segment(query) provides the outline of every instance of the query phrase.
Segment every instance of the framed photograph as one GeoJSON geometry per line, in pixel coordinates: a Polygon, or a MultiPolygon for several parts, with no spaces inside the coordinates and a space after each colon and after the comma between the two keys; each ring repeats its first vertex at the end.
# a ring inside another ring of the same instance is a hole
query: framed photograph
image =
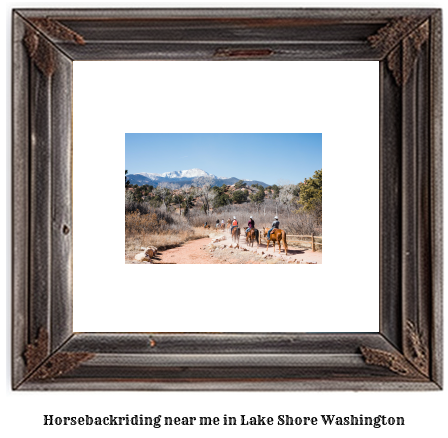
{"type": "MultiPolygon", "coordinates": [[[[162,133],[126,133],[125,206],[125,263],[186,264],[315,264],[322,263],[322,133],[162,133]],[[181,166],[189,163],[213,168],[215,174],[196,167],[190,169],[156,173],[128,171],[128,167],[138,169],[143,165],[159,170],[172,166],[181,166]],[[233,175],[249,173],[252,179],[226,176],[226,172],[233,175]],[[260,179],[273,181],[268,184],[260,179]]],[[[182,63],[183,71],[188,68],[182,63]]]]}
{"type": "Polygon", "coordinates": [[[442,388],[442,11],[435,9],[20,9],[13,11],[13,389],[28,390],[437,390],[442,388]],[[123,169],[125,173],[125,213],[123,217],[123,169]]]}

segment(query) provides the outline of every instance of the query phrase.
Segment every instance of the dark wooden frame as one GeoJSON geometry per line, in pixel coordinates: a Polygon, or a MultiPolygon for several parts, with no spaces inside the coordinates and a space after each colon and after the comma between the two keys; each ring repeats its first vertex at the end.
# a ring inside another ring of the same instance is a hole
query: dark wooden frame
{"type": "Polygon", "coordinates": [[[25,10],[13,11],[13,388],[27,390],[77,389],[206,390],[426,390],[442,388],[442,61],[441,10],[432,9],[255,9],[25,10]],[[227,61],[260,59],[268,61],[297,60],[379,60],[380,94],[380,333],[214,333],[72,333],[72,215],[71,188],[72,116],[72,60],[181,59],[227,61]]]}

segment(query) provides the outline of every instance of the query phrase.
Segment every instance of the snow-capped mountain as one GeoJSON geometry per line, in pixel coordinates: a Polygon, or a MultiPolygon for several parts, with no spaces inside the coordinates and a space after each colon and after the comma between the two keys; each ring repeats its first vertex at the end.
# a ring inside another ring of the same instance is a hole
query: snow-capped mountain
{"type": "Polygon", "coordinates": [[[135,175],[141,175],[152,180],[156,180],[163,175],[160,174],[154,173],[148,173],[142,172],[144,173],[138,173],[135,175]]]}
{"type": "MultiPolygon", "coordinates": [[[[178,184],[179,186],[186,185],[202,185],[204,182],[209,181],[214,185],[220,186],[223,184],[230,185],[234,184],[242,178],[230,177],[218,177],[203,170],[194,167],[193,169],[167,172],[161,174],[144,172],[126,175],[131,184],[143,185],[146,184],[154,186],[154,187],[163,182],[178,184]]],[[[266,183],[258,181],[248,180],[244,180],[249,185],[258,183],[264,187],[269,186],[266,183]]]]}
{"type": "Polygon", "coordinates": [[[179,171],[166,172],[161,175],[162,177],[169,178],[189,178],[202,177],[211,176],[217,178],[213,175],[209,173],[197,168],[192,169],[179,171]]]}

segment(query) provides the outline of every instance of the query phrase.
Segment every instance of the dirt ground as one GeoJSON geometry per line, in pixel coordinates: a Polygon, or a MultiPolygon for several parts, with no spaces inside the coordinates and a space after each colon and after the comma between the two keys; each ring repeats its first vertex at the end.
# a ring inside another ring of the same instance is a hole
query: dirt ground
{"type": "MultiPolygon", "coordinates": [[[[277,245],[275,254],[271,244],[266,251],[266,244],[260,244],[257,249],[257,243],[254,243],[253,247],[246,245],[245,236],[240,237],[238,248],[235,248],[236,243],[232,243],[231,238],[228,232],[216,232],[211,234],[211,238],[204,238],[188,242],[182,246],[162,251],[152,260],[152,264],[286,264],[291,263],[322,264],[322,251],[312,252],[310,248],[298,247],[288,243],[288,253],[286,256],[283,248],[279,255],[277,245]],[[216,239],[224,239],[217,242],[213,243],[216,239]]],[[[127,253],[125,257],[125,263],[132,264],[150,264],[150,262],[140,262],[134,259],[135,253],[127,253]]]]}

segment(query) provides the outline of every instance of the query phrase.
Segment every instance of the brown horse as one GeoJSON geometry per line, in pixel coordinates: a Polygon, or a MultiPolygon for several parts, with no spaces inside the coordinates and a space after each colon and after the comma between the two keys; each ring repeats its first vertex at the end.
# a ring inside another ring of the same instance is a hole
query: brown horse
{"type": "Polygon", "coordinates": [[[204,228],[209,229],[210,229],[210,225],[204,225],[204,228]]]}
{"type": "Polygon", "coordinates": [[[234,227],[232,231],[232,242],[235,242],[239,244],[240,232],[240,228],[238,227],[234,227]]]}
{"type": "Polygon", "coordinates": [[[220,225],[221,232],[222,230],[224,233],[225,229],[225,225],[226,224],[222,223],[220,225]]]}
{"type": "Polygon", "coordinates": [[[257,243],[257,248],[259,244],[259,240],[258,235],[259,233],[257,229],[250,228],[249,231],[246,232],[246,244],[248,245],[250,244],[253,248],[253,242],[256,241],[257,243]]]}
{"type": "MultiPolygon", "coordinates": [[[[286,239],[286,233],[284,230],[278,229],[274,229],[270,234],[270,238],[267,242],[266,251],[268,250],[270,241],[271,242],[273,242],[274,250],[274,254],[275,252],[275,244],[277,241],[279,248],[279,254],[281,251],[281,242],[283,242],[285,254],[287,254],[288,249],[286,239]]],[[[268,232],[270,228],[264,228],[264,237],[268,238],[267,237],[268,232]]]]}

